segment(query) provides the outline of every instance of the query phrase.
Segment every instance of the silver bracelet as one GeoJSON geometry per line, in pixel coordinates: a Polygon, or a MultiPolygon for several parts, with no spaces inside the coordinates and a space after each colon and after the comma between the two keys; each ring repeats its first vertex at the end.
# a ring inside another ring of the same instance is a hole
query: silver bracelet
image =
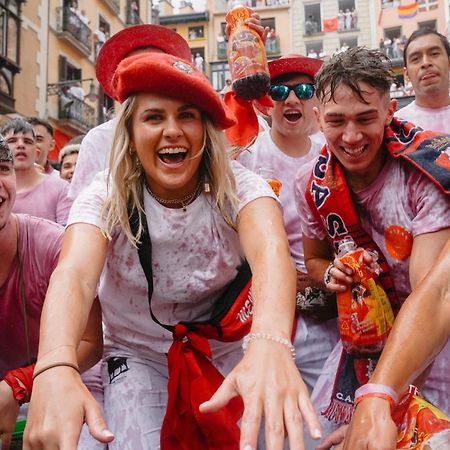
{"type": "Polygon", "coordinates": [[[281,344],[285,346],[290,350],[292,358],[295,360],[296,353],[295,348],[292,344],[290,340],[279,336],[274,336],[267,333],[258,332],[256,333],[250,333],[243,338],[242,348],[245,354],[249,343],[253,340],[263,339],[272,341],[281,344]]]}
{"type": "Polygon", "coordinates": [[[330,283],[331,279],[331,270],[334,266],[334,264],[332,261],[327,267],[325,271],[323,276],[323,280],[325,287],[330,283]]]}

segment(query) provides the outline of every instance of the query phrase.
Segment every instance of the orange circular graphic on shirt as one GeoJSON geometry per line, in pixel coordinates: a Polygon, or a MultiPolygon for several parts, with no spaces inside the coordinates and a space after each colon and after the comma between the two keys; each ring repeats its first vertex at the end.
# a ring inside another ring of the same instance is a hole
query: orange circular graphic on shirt
{"type": "Polygon", "coordinates": [[[385,241],[385,245],[388,252],[391,257],[397,260],[404,261],[410,256],[412,248],[413,241],[413,237],[411,233],[400,226],[395,225],[391,225],[386,228],[384,233],[385,241]]]}

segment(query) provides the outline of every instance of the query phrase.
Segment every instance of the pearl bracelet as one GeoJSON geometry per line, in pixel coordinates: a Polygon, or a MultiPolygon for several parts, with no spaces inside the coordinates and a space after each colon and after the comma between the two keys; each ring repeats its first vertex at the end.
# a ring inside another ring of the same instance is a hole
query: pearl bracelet
{"type": "Polygon", "coordinates": [[[245,354],[249,343],[253,340],[263,339],[272,341],[281,344],[285,346],[290,350],[292,358],[295,360],[296,353],[295,348],[289,340],[285,338],[278,336],[274,336],[267,333],[258,332],[256,333],[250,333],[243,338],[242,348],[245,354]]]}

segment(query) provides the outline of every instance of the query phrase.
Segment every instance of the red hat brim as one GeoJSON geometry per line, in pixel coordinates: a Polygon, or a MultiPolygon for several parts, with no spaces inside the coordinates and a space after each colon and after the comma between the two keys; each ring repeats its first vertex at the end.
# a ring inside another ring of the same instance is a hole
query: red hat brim
{"type": "Polygon", "coordinates": [[[323,62],[321,59],[312,58],[301,55],[292,54],[273,60],[268,63],[270,75],[272,80],[282,75],[290,73],[298,73],[305,74],[314,79],[316,74],[322,66],[323,62]]]}
{"type": "Polygon", "coordinates": [[[114,90],[111,83],[115,71],[121,61],[131,52],[143,47],[155,47],[166,53],[188,61],[191,61],[191,51],[185,39],[172,30],[163,26],[151,24],[145,24],[129,27],[124,29],[115,34],[103,44],[97,57],[96,66],[96,76],[103,89],[108,96],[114,98],[114,90]]]}
{"type": "Polygon", "coordinates": [[[171,55],[162,53],[148,54],[135,55],[124,59],[118,66],[112,81],[115,97],[121,102],[131,95],[143,92],[151,92],[161,95],[181,100],[193,105],[208,115],[217,127],[225,129],[235,124],[235,119],[225,106],[207,78],[192,64],[171,55]]]}

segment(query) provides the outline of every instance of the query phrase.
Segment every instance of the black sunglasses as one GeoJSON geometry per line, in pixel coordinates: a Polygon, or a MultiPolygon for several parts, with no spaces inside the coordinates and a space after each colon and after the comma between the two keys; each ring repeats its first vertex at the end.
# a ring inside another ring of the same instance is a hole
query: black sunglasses
{"type": "Polygon", "coordinates": [[[315,88],[313,84],[309,83],[299,83],[294,86],[282,85],[284,84],[270,86],[269,93],[270,97],[275,101],[283,101],[287,99],[292,89],[299,100],[309,100],[314,96],[315,92],[315,88]]]}

